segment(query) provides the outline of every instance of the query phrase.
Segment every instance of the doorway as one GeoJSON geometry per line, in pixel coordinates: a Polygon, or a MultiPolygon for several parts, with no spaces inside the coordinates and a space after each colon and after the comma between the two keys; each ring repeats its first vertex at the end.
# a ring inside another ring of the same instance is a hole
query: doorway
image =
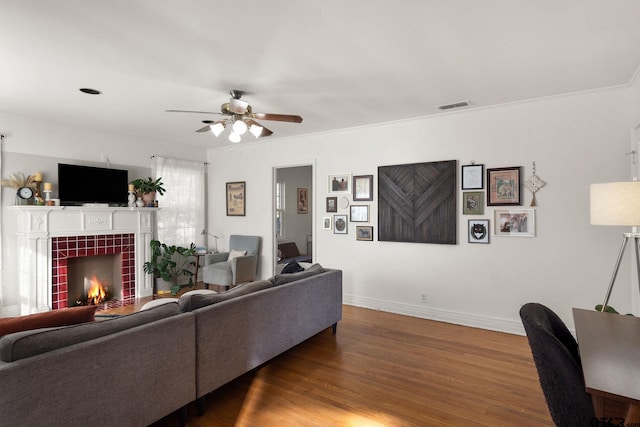
{"type": "Polygon", "coordinates": [[[274,274],[279,273],[286,263],[285,259],[279,251],[279,245],[286,243],[289,250],[294,242],[300,257],[313,259],[313,236],[314,212],[313,197],[314,191],[313,168],[312,163],[292,166],[274,168],[273,215],[274,257],[273,262],[274,274]]]}

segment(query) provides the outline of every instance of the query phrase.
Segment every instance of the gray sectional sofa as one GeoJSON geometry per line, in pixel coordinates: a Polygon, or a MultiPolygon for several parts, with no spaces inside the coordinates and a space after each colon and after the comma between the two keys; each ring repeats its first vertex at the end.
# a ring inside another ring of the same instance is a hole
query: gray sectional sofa
{"type": "Polygon", "coordinates": [[[202,398],[210,392],[329,327],[335,328],[342,315],[342,272],[314,266],[305,271],[241,285],[223,293],[206,295],[193,295],[143,311],[99,322],[13,333],[0,338],[0,426],[49,426],[72,425],[112,426],[145,426],[177,410],[197,399],[202,410],[202,398]]]}

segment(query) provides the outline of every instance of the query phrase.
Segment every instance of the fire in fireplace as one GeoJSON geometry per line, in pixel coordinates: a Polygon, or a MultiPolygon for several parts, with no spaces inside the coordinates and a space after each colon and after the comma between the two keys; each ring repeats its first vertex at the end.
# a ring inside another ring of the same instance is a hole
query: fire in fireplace
{"type": "Polygon", "coordinates": [[[121,286],[120,276],[121,254],[114,254],[110,255],[100,255],[72,258],[68,260],[68,272],[69,284],[68,306],[87,305],[98,305],[118,297],[121,286]]]}
{"type": "Polygon", "coordinates": [[[112,298],[108,287],[103,286],[103,284],[98,280],[96,276],[94,276],[88,281],[87,292],[75,301],[75,305],[97,305],[109,300],[112,298]]]}

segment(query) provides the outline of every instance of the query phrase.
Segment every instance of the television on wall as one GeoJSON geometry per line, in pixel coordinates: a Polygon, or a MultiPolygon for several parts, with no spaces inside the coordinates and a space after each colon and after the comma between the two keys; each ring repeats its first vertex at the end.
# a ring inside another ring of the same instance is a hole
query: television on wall
{"type": "Polygon", "coordinates": [[[127,206],[128,188],[128,171],[126,170],[58,163],[58,185],[60,204],[67,206],[81,206],[87,204],[108,204],[112,206],[127,206]]]}

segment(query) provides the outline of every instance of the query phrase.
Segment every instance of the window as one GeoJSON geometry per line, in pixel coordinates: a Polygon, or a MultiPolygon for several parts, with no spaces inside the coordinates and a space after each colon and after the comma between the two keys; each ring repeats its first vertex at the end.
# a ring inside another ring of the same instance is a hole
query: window
{"type": "Polygon", "coordinates": [[[157,229],[157,238],[163,243],[188,247],[192,243],[198,243],[200,238],[200,232],[204,227],[204,163],[166,158],[155,156],[153,165],[154,176],[161,178],[166,190],[163,196],[157,194],[160,210],[156,213],[157,229]]]}
{"type": "Polygon", "coordinates": [[[285,183],[277,182],[275,192],[275,204],[276,208],[275,217],[276,239],[280,239],[284,238],[285,232],[284,224],[285,214],[285,209],[284,211],[285,203],[284,197],[285,193],[285,183]]]}

